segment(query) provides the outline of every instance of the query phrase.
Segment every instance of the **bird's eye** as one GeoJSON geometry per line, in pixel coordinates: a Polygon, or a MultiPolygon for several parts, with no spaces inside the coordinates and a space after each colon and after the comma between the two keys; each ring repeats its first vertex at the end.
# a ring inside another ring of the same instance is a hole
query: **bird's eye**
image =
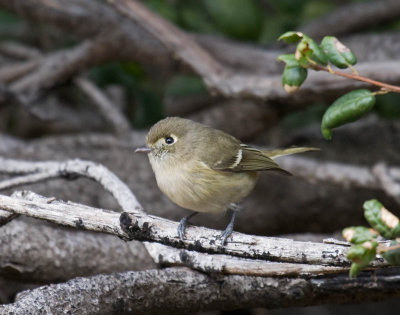
{"type": "Polygon", "coordinates": [[[173,138],[169,136],[168,135],[165,139],[165,143],[168,144],[173,144],[174,142],[174,138],[173,138]]]}

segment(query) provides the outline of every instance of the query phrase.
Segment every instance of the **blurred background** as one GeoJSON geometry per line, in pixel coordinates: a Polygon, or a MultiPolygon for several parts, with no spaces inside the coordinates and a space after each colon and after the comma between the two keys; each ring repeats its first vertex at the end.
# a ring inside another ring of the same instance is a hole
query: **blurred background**
{"type": "MultiPolygon", "coordinates": [[[[341,228],[356,224],[366,225],[361,207],[365,200],[376,198],[395,214],[400,215],[400,197],[382,185],[381,177],[375,177],[373,169],[379,162],[389,170],[400,166],[400,95],[393,93],[378,97],[373,112],[356,122],[334,130],[332,141],[323,140],[320,130],[321,116],[335,99],[351,89],[370,86],[324,73],[312,73],[297,93],[287,94],[280,85],[283,65],[276,60],[280,54],[291,52],[296,48],[276,41],[282,33],[292,30],[302,31],[318,41],[325,35],[335,35],[355,53],[359,62],[355,67],[362,75],[393,84],[400,85],[400,1],[337,0],[333,1],[297,0],[151,0],[138,2],[155,14],[130,19],[106,1],[68,1],[0,0],[0,153],[3,157],[28,160],[63,160],[78,158],[96,161],[105,165],[127,183],[148,212],[177,221],[188,212],[171,203],[158,189],[146,157],[133,155],[134,148],[143,145],[149,127],[165,116],[182,116],[225,130],[245,142],[264,147],[314,146],[322,150],[277,161],[295,174],[292,178],[263,174],[255,190],[243,203],[244,209],[238,216],[236,230],[249,234],[285,236],[301,240],[320,240],[331,236],[340,237],[341,228]],[[194,46],[207,54],[196,54],[186,59],[180,55],[181,48],[194,46]],[[166,32],[157,34],[152,28],[160,18],[170,22],[166,32]],[[168,44],[182,32],[186,36],[175,46],[168,44]],[[226,81],[220,78],[213,80],[218,73],[227,74],[226,81]],[[363,181],[358,174],[367,174],[373,179],[363,181]]],[[[41,194],[110,209],[118,209],[114,200],[85,178],[72,181],[57,179],[22,187],[41,194]]],[[[226,225],[228,218],[203,215],[193,220],[195,224],[221,229],[226,225]]],[[[367,309],[356,308],[349,310],[376,315],[382,305],[371,304],[367,309]]],[[[15,291],[2,294],[4,303],[14,297],[15,291]]],[[[321,308],[314,307],[302,311],[321,314],[321,308]]],[[[336,313],[338,307],[323,309],[326,314],[336,313]]],[[[15,189],[8,189],[2,193],[10,193],[15,189]]],[[[275,310],[272,314],[285,314],[275,310]]]]}

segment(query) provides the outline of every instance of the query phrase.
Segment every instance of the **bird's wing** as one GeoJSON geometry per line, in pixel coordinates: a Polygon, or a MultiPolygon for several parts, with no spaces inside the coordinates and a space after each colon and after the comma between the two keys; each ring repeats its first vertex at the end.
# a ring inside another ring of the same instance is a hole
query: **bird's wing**
{"type": "Polygon", "coordinates": [[[231,150],[223,150],[224,153],[211,167],[216,170],[234,172],[257,171],[270,170],[277,171],[283,174],[287,175],[291,175],[289,172],[283,169],[275,162],[261,151],[243,144],[239,144],[231,150]]]}

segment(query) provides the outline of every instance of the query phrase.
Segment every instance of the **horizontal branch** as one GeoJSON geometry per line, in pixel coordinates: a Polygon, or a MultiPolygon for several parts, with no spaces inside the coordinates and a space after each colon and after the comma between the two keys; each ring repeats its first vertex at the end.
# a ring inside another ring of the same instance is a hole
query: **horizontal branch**
{"type": "MultiPolygon", "coordinates": [[[[189,226],[186,231],[186,236],[184,240],[180,240],[177,234],[178,223],[172,221],[142,213],[132,214],[125,212],[121,214],[106,210],[98,209],[73,203],[67,203],[50,199],[35,201],[23,200],[0,195],[0,209],[14,213],[28,216],[71,227],[110,234],[126,239],[156,242],[170,246],[214,254],[221,254],[247,258],[253,258],[272,261],[337,266],[349,266],[349,262],[346,257],[347,246],[320,243],[302,242],[279,238],[253,236],[234,232],[228,239],[227,245],[223,246],[217,236],[219,232],[208,228],[189,226]]],[[[374,266],[385,266],[384,260],[379,259],[374,262],[374,266]]],[[[31,199],[36,199],[34,195],[31,199]]]]}
{"type": "Polygon", "coordinates": [[[312,182],[322,182],[336,184],[346,187],[359,187],[377,189],[381,189],[390,196],[393,197],[400,203],[400,167],[387,167],[384,163],[379,163],[371,167],[364,167],[355,165],[333,162],[323,162],[316,160],[309,159],[301,157],[283,157],[277,162],[284,168],[292,172],[297,176],[305,178],[312,182]]]}
{"type": "Polygon", "coordinates": [[[232,274],[254,276],[276,276],[287,277],[300,276],[323,275],[347,272],[349,268],[347,267],[318,265],[314,265],[297,263],[273,262],[263,260],[235,257],[227,255],[202,253],[195,251],[174,248],[157,243],[144,242],[145,246],[148,252],[156,263],[162,266],[184,266],[207,273],[211,273],[232,274]]]}
{"type": "MultiPolygon", "coordinates": [[[[238,73],[233,69],[226,67],[220,63],[206,50],[202,47],[191,37],[181,30],[148,9],[143,5],[137,1],[117,0],[107,0],[112,3],[118,10],[143,27],[163,44],[187,65],[191,67],[193,71],[202,77],[205,83],[213,93],[217,92],[225,96],[234,97],[255,97],[265,99],[277,99],[288,98],[288,96],[281,86],[281,75],[261,75],[246,73],[238,73]]],[[[310,78],[302,88],[295,96],[297,100],[303,99],[317,90],[321,90],[322,85],[310,78]]],[[[394,79],[399,81],[400,75],[400,70],[393,74],[393,67],[389,72],[394,79]]],[[[349,88],[349,81],[345,80],[343,87],[349,88]]]]}
{"type": "Polygon", "coordinates": [[[31,220],[21,217],[1,227],[0,250],[0,277],[7,279],[39,284],[54,282],[66,281],[75,277],[134,270],[142,270],[156,267],[154,263],[141,242],[134,241],[130,242],[125,242],[114,236],[100,233],[91,233],[79,230],[62,228],[56,225],[51,225],[42,221],[31,220]]]}
{"type": "Polygon", "coordinates": [[[33,183],[39,180],[49,179],[57,177],[73,177],[78,175],[92,179],[98,183],[115,198],[123,210],[133,212],[140,212],[142,208],[140,204],[129,188],[114,174],[101,164],[89,161],[84,161],[79,159],[64,161],[53,161],[37,162],[7,159],[0,157],[0,173],[7,174],[28,174],[26,175],[6,180],[0,183],[1,189],[13,187],[23,184],[33,183]]]}
{"type": "MultiPolygon", "coordinates": [[[[0,5],[33,20],[45,21],[64,28],[68,31],[93,37],[94,45],[99,45],[97,49],[90,51],[88,57],[79,58],[79,62],[74,62],[75,51],[84,50],[88,40],[71,49],[58,53],[58,57],[64,57],[67,62],[57,57],[57,62],[48,64],[44,63],[28,76],[19,80],[14,87],[17,91],[27,90],[33,93],[39,89],[49,87],[49,82],[59,82],[79,73],[84,69],[107,60],[133,60],[166,68],[174,64],[174,57],[178,57],[197,74],[201,76],[211,92],[231,97],[249,97],[270,100],[288,100],[295,104],[336,97],[345,90],[368,85],[337,78],[332,80],[330,75],[321,76],[311,73],[307,81],[297,93],[290,95],[285,92],[281,85],[281,76],[278,71],[282,67],[275,61],[279,52],[262,49],[245,49],[243,44],[226,41],[223,51],[217,43],[219,38],[191,36],[150,11],[139,2],[114,0],[120,11],[130,16],[128,18],[118,13],[112,7],[93,0],[82,1],[70,0],[67,7],[62,1],[54,0],[56,4],[51,5],[46,2],[39,2],[31,0],[0,0],[0,5]],[[264,71],[255,71],[254,60],[268,61],[275,66],[265,68],[264,71]],[[120,49],[120,42],[124,42],[124,50],[120,49]],[[108,30],[107,34],[101,34],[100,30],[108,30]],[[243,53],[236,53],[238,46],[243,53]],[[246,60],[250,60],[248,67],[246,60]]],[[[385,60],[371,63],[361,63],[356,67],[362,75],[393,84],[400,82],[400,67],[397,60],[389,60],[393,54],[388,53],[385,60]]]]}
{"type": "Polygon", "coordinates": [[[260,307],[273,308],[313,305],[325,303],[342,303],[381,299],[400,296],[398,276],[398,268],[389,269],[384,272],[377,273],[375,278],[368,273],[362,274],[356,279],[349,279],[347,274],[335,277],[325,276],[314,278],[277,278],[265,277],[209,275],[184,268],[166,268],[168,269],[118,273],[110,275],[99,275],[88,278],[77,278],[64,283],[50,285],[24,292],[18,295],[14,303],[0,306],[0,312],[18,314],[43,312],[48,313],[74,313],[78,309],[87,314],[127,314],[138,313],[142,314],[157,313],[191,313],[210,310],[229,310],[260,307]]]}

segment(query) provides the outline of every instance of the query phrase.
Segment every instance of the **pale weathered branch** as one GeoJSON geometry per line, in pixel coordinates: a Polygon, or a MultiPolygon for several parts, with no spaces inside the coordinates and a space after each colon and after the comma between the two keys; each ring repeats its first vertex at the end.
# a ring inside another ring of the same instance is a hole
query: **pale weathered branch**
{"type": "Polygon", "coordinates": [[[125,242],[114,236],[101,233],[92,233],[85,231],[68,229],[57,226],[25,219],[21,217],[1,227],[0,250],[0,276],[7,279],[13,279],[31,283],[45,283],[65,281],[75,277],[132,270],[138,270],[151,269],[156,267],[154,263],[141,242],[136,241],[125,242]]]}
{"type": "Polygon", "coordinates": [[[250,259],[218,254],[210,254],[184,249],[179,249],[157,243],[144,242],[146,248],[148,252],[152,257],[154,261],[162,266],[185,266],[189,268],[209,273],[236,274],[254,276],[284,276],[288,277],[297,276],[324,275],[335,273],[342,273],[348,271],[348,267],[338,266],[331,266],[310,264],[278,262],[274,262],[258,259],[250,259]]]}
{"type": "MultiPolygon", "coordinates": [[[[126,211],[121,214],[111,211],[94,208],[74,203],[68,203],[57,201],[52,198],[41,202],[24,200],[0,195],[0,209],[66,226],[111,234],[122,238],[156,242],[175,247],[181,247],[202,252],[225,254],[241,257],[263,259],[274,261],[339,266],[348,266],[349,262],[346,258],[347,247],[331,244],[300,242],[287,239],[254,236],[234,232],[228,239],[227,245],[223,246],[220,240],[216,238],[219,232],[208,228],[189,226],[186,231],[186,236],[184,240],[180,240],[177,234],[178,223],[172,221],[142,213],[135,213],[135,217],[126,211]]],[[[382,265],[382,260],[376,260],[376,265],[382,265]]]]}
{"type": "Polygon", "coordinates": [[[394,197],[400,204],[400,187],[399,180],[400,167],[393,167],[389,168],[380,163],[370,168],[354,165],[332,162],[322,162],[317,160],[313,160],[301,157],[282,157],[282,159],[278,160],[280,165],[291,172],[312,182],[323,182],[337,184],[346,187],[360,187],[384,190],[388,195],[394,197]]]}
{"type": "Polygon", "coordinates": [[[13,58],[24,59],[32,59],[40,56],[41,52],[37,49],[27,45],[15,42],[8,41],[4,41],[0,43],[0,54],[2,54],[13,58]]]}
{"type": "Polygon", "coordinates": [[[392,196],[400,205],[400,176],[398,176],[400,173],[400,169],[390,169],[383,163],[378,163],[372,170],[378,181],[381,185],[385,192],[390,196],[392,196]],[[397,174],[397,179],[396,177],[397,174]]]}
{"type": "Polygon", "coordinates": [[[341,301],[342,303],[381,299],[400,296],[398,276],[399,269],[394,268],[377,274],[375,278],[368,273],[360,275],[357,279],[349,279],[347,274],[333,277],[325,276],[314,278],[279,278],[265,277],[209,275],[184,268],[169,268],[162,270],[155,270],[118,273],[110,275],[99,275],[88,278],[77,278],[67,282],[43,287],[21,293],[13,304],[0,306],[0,312],[18,314],[44,312],[49,313],[69,312],[73,313],[79,310],[87,314],[114,314],[185,313],[192,313],[200,311],[225,309],[229,310],[259,307],[274,308],[311,305],[341,301]]]}
{"type": "Polygon", "coordinates": [[[5,83],[11,82],[29,73],[35,69],[36,69],[39,64],[39,60],[40,59],[37,58],[30,60],[19,63],[8,65],[4,65],[0,70],[0,82],[5,83]]]}
{"type": "Polygon", "coordinates": [[[0,157],[0,173],[9,174],[28,174],[28,175],[6,180],[5,182],[0,182],[2,188],[9,188],[18,185],[36,182],[36,181],[58,177],[78,176],[83,176],[94,180],[98,183],[115,198],[124,211],[135,212],[140,212],[142,208],[140,204],[129,188],[113,173],[108,170],[107,168],[100,164],[88,161],[83,161],[78,159],[61,162],[55,161],[35,162],[7,159],[0,157]]]}

